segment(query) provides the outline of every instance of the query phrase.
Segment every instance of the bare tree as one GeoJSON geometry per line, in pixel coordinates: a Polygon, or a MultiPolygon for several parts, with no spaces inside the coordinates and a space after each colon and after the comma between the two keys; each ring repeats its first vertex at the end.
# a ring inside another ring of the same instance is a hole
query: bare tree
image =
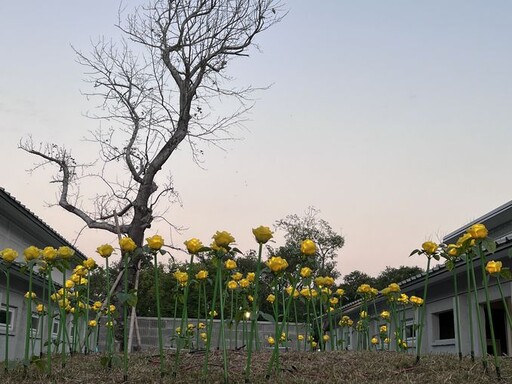
{"type": "Polygon", "coordinates": [[[231,78],[225,73],[230,61],[239,56],[247,56],[256,35],[273,25],[283,17],[281,5],[275,0],[155,0],[148,5],[138,8],[117,26],[124,37],[118,42],[102,39],[93,44],[91,53],[86,54],[76,50],[78,62],[86,67],[87,81],[93,88],[85,95],[101,99],[100,111],[91,117],[106,121],[109,127],[92,132],[89,139],[100,144],[100,158],[95,166],[77,163],[67,149],[53,144],[34,145],[31,137],[20,142],[20,148],[43,159],[40,164],[55,164],[59,170],[53,181],[61,184],[59,205],[82,219],[88,227],[117,233],[114,211],[120,219],[119,231],[129,236],[140,246],[143,242],[145,230],[150,227],[155,217],[155,206],[163,196],[177,196],[170,177],[162,179],[161,172],[168,160],[182,142],[189,142],[194,160],[199,162],[202,154],[201,143],[206,142],[220,145],[220,141],[230,138],[231,128],[243,121],[244,114],[252,105],[248,97],[253,87],[239,89],[229,86],[231,78]],[[92,199],[94,206],[86,208],[78,188],[85,177],[95,177],[105,188],[92,199]],[[217,116],[214,108],[227,98],[237,101],[237,107],[227,116],[217,116]]]}

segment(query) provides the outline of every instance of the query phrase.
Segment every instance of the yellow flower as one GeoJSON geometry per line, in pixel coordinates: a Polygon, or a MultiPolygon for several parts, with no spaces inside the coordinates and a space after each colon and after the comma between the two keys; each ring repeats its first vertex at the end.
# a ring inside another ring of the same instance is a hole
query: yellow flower
{"type": "Polygon", "coordinates": [[[281,342],[287,341],[286,340],[286,335],[283,331],[279,340],[281,342]]]}
{"type": "Polygon", "coordinates": [[[237,266],[236,262],[235,261],[231,259],[227,259],[225,262],[225,268],[229,270],[232,270],[236,268],[237,266]]]}
{"type": "Polygon", "coordinates": [[[73,288],[75,284],[72,280],[66,280],[65,285],[66,288],[69,289],[73,288]]]}
{"type": "Polygon", "coordinates": [[[324,334],[322,338],[324,342],[328,342],[330,338],[329,335],[325,334],[324,334]]]}
{"type": "Polygon", "coordinates": [[[245,279],[241,279],[239,282],[239,284],[241,288],[245,288],[249,287],[250,283],[249,280],[245,279]]]}
{"type": "Polygon", "coordinates": [[[243,274],[239,272],[235,272],[237,273],[232,274],[232,276],[231,276],[233,280],[238,281],[242,279],[243,278],[243,274]]]}
{"type": "Polygon", "coordinates": [[[312,272],[311,268],[307,267],[302,267],[300,271],[300,273],[301,277],[306,278],[310,277],[312,273],[312,272]]]}
{"type": "Polygon", "coordinates": [[[198,329],[205,329],[206,327],[205,323],[201,322],[198,324],[198,329]]]}
{"type": "Polygon", "coordinates": [[[317,346],[317,342],[313,341],[311,343],[311,347],[314,348],[318,347],[317,346]]]}
{"type": "Polygon", "coordinates": [[[409,298],[407,294],[403,293],[402,293],[398,299],[398,302],[404,305],[407,305],[409,302],[409,298]]]}
{"type": "Polygon", "coordinates": [[[383,326],[380,326],[379,330],[381,334],[386,334],[387,332],[387,326],[385,325],[381,325],[383,326]]]}
{"type": "Polygon", "coordinates": [[[267,227],[263,226],[259,226],[259,227],[252,229],[252,231],[255,237],[256,241],[260,244],[264,244],[268,242],[273,236],[273,234],[271,230],[267,227]]]}
{"type": "Polygon", "coordinates": [[[297,340],[299,341],[303,341],[304,339],[304,335],[300,334],[297,335],[297,340]]]}
{"type": "Polygon", "coordinates": [[[452,257],[456,257],[459,256],[461,246],[456,244],[449,244],[447,247],[447,254],[452,257]]]}
{"type": "Polygon", "coordinates": [[[357,291],[356,292],[360,294],[367,294],[371,292],[371,286],[368,284],[361,284],[357,289],[357,291]]]}
{"type": "Polygon", "coordinates": [[[207,279],[208,275],[208,271],[204,270],[200,270],[195,276],[197,280],[203,280],[207,279]]]}
{"type": "Polygon", "coordinates": [[[286,260],[279,256],[273,256],[265,263],[272,272],[277,273],[285,270],[288,266],[288,264],[286,260]]]}
{"type": "Polygon", "coordinates": [[[206,332],[202,332],[201,334],[200,332],[200,337],[204,343],[205,342],[207,341],[207,334],[206,332]]]}
{"type": "Polygon", "coordinates": [[[415,306],[419,306],[423,305],[424,301],[422,298],[415,296],[411,296],[409,299],[410,303],[415,306]]]}
{"type": "Polygon", "coordinates": [[[216,317],[218,315],[217,311],[213,310],[214,311],[209,311],[209,315],[213,317],[216,317]]]}
{"type": "Polygon", "coordinates": [[[50,262],[54,261],[57,257],[57,251],[54,247],[48,246],[44,248],[42,252],[43,259],[48,262],[50,262]]]}
{"type": "Polygon", "coordinates": [[[38,248],[34,246],[30,246],[24,250],[23,253],[25,257],[25,261],[28,262],[35,259],[39,258],[41,254],[41,250],[38,248]]]}
{"type": "Polygon", "coordinates": [[[468,229],[467,233],[469,233],[472,239],[483,239],[487,237],[488,233],[488,231],[484,224],[474,224],[468,229]]]}
{"type": "Polygon", "coordinates": [[[106,258],[110,257],[114,250],[112,246],[109,244],[104,244],[98,247],[97,246],[96,252],[100,254],[99,255],[105,258],[106,258]]]}
{"type": "Polygon", "coordinates": [[[334,285],[334,280],[333,278],[328,276],[322,277],[320,276],[315,279],[315,284],[320,287],[328,286],[327,287],[334,285]]]}
{"type": "Polygon", "coordinates": [[[229,247],[230,243],[234,242],[235,240],[233,236],[228,232],[224,231],[218,231],[211,237],[213,238],[216,245],[220,247],[225,248],[229,247]]]}
{"type": "Polygon", "coordinates": [[[435,253],[438,247],[438,246],[436,243],[429,241],[422,243],[422,248],[426,254],[431,255],[435,253]]]}
{"type": "Polygon", "coordinates": [[[331,299],[330,297],[330,301],[329,299],[331,305],[335,305],[338,304],[339,300],[337,297],[332,297],[331,299]]]}
{"type": "Polygon", "coordinates": [[[384,341],[385,344],[390,344],[391,341],[390,338],[385,338],[384,341]]]}
{"type": "Polygon", "coordinates": [[[246,277],[249,282],[254,282],[255,278],[255,273],[253,272],[248,272],[246,277]]]}
{"type": "Polygon", "coordinates": [[[227,288],[231,290],[233,290],[237,289],[238,285],[237,281],[231,280],[227,283],[227,288]]]}
{"type": "Polygon", "coordinates": [[[353,322],[352,321],[348,316],[344,315],[341,319],[338,324],[341,326],[351,326],[353,322]]]}
{"type": "Polygon", "coordinates": [[[248,301],[252,303],[254,301],[254,297],[252,295],[248,295],[247,297],[248,301]]]}
{"type": "Polygon", "coordinates": [[[94,259],[93,258],[89,258],[84,261],[83,260],[83,264],[87,269],[91,270],[95,268],[96,268],[97,265],[94,259]]]}
{"type": "Polygon", "coordinates": [[[335,293],[338,296],[343,296],[345,293],[344,289],[340,288],[338,288],[335,293]]]}
{"type": "Polygon", "coordinates": [[[375,345],[379,344],[379,341],[377,337],[373,337],[371,340],[371,344],[374,345],[375,345]]]}
{"type": "Polygon", "coordinates": [[[314,255],[316,252],[316,247],[315,243],[311,240],[309,239],[305,239],[307,240],[302,241],[301,246],[301,252],[305,255],[314,255]]]}
{"type": "Polygon", "coordinates": [[[288,295],[291,295],[293,290],[293,297],[295,298],[299,296],[300,295],[298,290],[293,288],[292,286],[288,286],[285,290],[288,295]]]}
{"type": "Polygon", "coordinates": [[[190,240],[186,240],[184,243],[187,248],[187,251],[191,254],[196,254],[204,247],[202,243],[199,239],[195,238],[191,238],[190,240]]]}
{"type": "Polygon", "coordinates": [[[123,237],[119,240],[119,244],[122,252],[130,252],[134,251],[137,247],[137,246],[133,240],[129,237],[123,237]]]}
{"type": "Polygon", "coordinates": [[[502,266],[502,262],[500,261],[496,261],[492,260],[488,262],[485,268],[487,272],[491,275],[498,274],[501,272],[502,266]]]}
{"type": "Polygon", "coordinates": [[[18,256],[18,252],[10,248],[4,248],[0,253],[4,262],[8,263],[12,263],[18,256]]]}
{"type": "Polygon", "coordinates": [[[390,312],[388,311],[382,311],[380,315],[381,318],[385,320],[390,319],[390,312]]]}
{"type": "Polygon", "coordinates": [[[115,305],[111,304],[109,307],[109,312],[112,313],[116,311],[116,309],[115,305]]]}
{"type": "Polygon", "coordinates": [[[146,239],[147,243],[150,249],[155,250],[160,250],[164,244],[164,239],[159,235],[154,235],[146,239]]]}
{"type": "Polygon", "coordinates": [[[460,237],[457,241],[456,244],[460,246],[463,246],[470,238],[471,240],[470,242],[469,240],[469,245],[472,246],[474,245],[475,241],[469,233],[466,233],[460,237]]]}
{"type": "Polygon", "coordinates": [[[268,338],[267,336],[267,341],[270,346],[271,344],[271,346],[275,344],[275,341],[273,337],[269,336],[268,338]]]}
{"type": "Polygon", "coordinates": [[[106,327],[113,327],[114,324],[113,321],[107,321],[105,324],[106,327]]]}
{"type": "Polygon", "coordinates": [[[40,314],[42,314],[45,310],[45,308],[43,304],[38,304],[36,307],[37,312],[40,314]]]}
{"type": "Polygon", "coordinates": [[[58,256],[59,256],[64,259],[66,259],[70,258],[74,255],[75,251],[69,247],[67,246],[62,246],[57,249],[58,256]]]}
{"type": "Polygon", "coordinates": [[[73,274],[81,276],[85,276],[87,274],[88,270],[82,265],[78,265],[74,268],[73,273],[73,274]]]}
{"type": "Polygon", "coordinates": [[[183,272],[178,270],[179,271],[174,272],[174,274],[173,274],[179,284],[183,286],[186,285],[186,284],[188,280],[188,276],[187,272],[183,272]]]}
{"type": "Polygon", "coordinates": [[[365,311],[361,311],[360,314],[360,318],[363,319],[367,318],[368,317],[368,313],[365,311]]]}
{"type": "Polygon", "coordinates": [[[275,299],[275,295],[271,294],[269,294],[266,299],[266,301],[271,302],[269,303],[274,303],[275,299]]]}
{"type": "Polygon", "coordinates": [[[97,325],[97,321],[95,320],[90,320],[88,324],[89,327],[96,327],[97,325]]]}
{"type": "Polygon", "coordinates": [[[400,286],[396,283],[392,283],[388,285],[389,291],[395,293],[401,292],[400,291],[400,286]]]}
{"type": "Polygon", "coordinates": [[[29,291],[23,296],[27,299],[31,298],[32,299],[36,299],[37,297],[36,293],[34,292],[29,291]]]}
{"type": "Polygon", "coordinates": [[[98,301],[94,302],[94,303],[92,307],[93,310],[98,311],[101,309],[102,305],[103,304],[99,301],[98,301]]]}

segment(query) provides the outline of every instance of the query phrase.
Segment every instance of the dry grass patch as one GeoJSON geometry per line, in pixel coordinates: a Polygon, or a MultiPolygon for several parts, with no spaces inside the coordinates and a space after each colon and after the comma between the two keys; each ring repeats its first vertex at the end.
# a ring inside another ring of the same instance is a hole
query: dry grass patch
{"type": "MultiPolygon", "coordinates": [[[[465,383],[497,383],[496,374],[491,362],[488,374],[484,373],[480,359],[473,363],[468,357],[460,361],[454,355],[431,355],[423,357],[419,364],[415,364],[415,356],[390,352],[360,352],[339,351],[321,353],[299,352],[281,353],[281,370],[267,379],[266,372],[271,352],[259,352],[253,356],[252,383],[288,383],[292,384],[331,383],[373,383],[384,384],[427,383],[432,384],[443,383],[460,384],[465,383]]],[[[131,354],[129,368],[129,383],[177,383],[181,384],[222,383],[222,354],[218,352],[213,353],[210,359],[208,380],[202,380],[202,371],[204,360],[204,352],[182,354],[180,367],[176,378],[171,373],[174,363],[174,353],[166,354],[166,375],[160,382],[159,355],[131,354]]],[[[48,377],[32,364],[28,377],[24,377],[22,366],[17,366],[7,375],[1,371],[0,376],[2,384],[21,383],[123,383],[123,375],[121,361],[111,369],[102,368],[99,355],[76,355],[69,360],[65,369],[61,368],[60,361],[56,360],[52,377],[48,377]]],[[[246,353],[230,351],[229,356],[230,383],[244,383],[243,371],[246,359],[246,353]]],[[[512,359],[502,358],[502,383],[512,382],[512,359]]]]}

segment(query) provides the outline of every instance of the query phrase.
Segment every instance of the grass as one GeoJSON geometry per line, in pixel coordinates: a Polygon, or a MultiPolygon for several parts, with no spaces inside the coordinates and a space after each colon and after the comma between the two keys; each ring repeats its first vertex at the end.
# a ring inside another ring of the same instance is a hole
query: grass
{"type": "MultiPolygon", "coordinates": [[[[320,353],[300,352],[281,353],[281,372],[273,374],[270,379],[264,378],[271,352],[260,352],[254,355],[252,371],[252,383],[284,383],[288,384],[335,383],[371,383],[386,384],[427,383],[431,384],[444,383],[458,384],[475,383],[498,383],[492,363],[488,373],[484,373],[480,359],[474,362],[465,357],[461,362],[455,355],[430,355],[422,357],[420,364],[415,364],[415,356],[390,352],[368,352],[337,351],[320,353]]],[[[28,383],[77,383],[92,382],[96,384],[107,383],[123,383],[123,375],[121,364],[110,369],[101,367],[99,355],[74,355],[68,362],[66,368],[61,368],[60,363],[54,366],[52,377],[48,377],[33,364],[30,369],[28,377],[24,377],[22,365],[17,365],[6,375],[1,367],[0,376],[1,384],[28,383]]],[[[199,352],[182,355],[180,370],[175,378],[170,372],[162,379],[161,383],[197,384],[202,382],[209,383],[222,383],[222,354],[217,351],[210,357],[210,373],[207,380],[202,380],[201,371],[204,360],[204,353],[199,352]]],[[[160,383],[159,355],[140,354],[132,354],[130,358],[128,383],[160,383]]],[[[230,383],[244,383],[243,369],[247,358],[244,352],[230,351],[229,358],[230,383]]],[[[502,383],[512,382],[512,358],[503,357],[501,370],[502,374],[502,383]]],[[[166,356],[166,367],[172,370],[174,354],[170,353],[166,356]]]]}

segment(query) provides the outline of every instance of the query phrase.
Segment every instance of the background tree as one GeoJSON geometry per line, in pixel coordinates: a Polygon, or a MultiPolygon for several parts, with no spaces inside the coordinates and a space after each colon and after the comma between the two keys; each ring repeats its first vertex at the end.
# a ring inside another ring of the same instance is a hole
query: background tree
{"type": "Polygon", "coordinates": [[[386,287],[391,283],[399,283],[411,277],[415,276],[424,272],[423,269],[417,266],[410,267],[408,266],[401,266],[397,268],[386,266],[385,270],[381,272],[375,279],[375,287],[380,290],[386,287]]]}
{"type": "MultiPolygon", "coordinates": [[[[244,114],[253,105],[247,101],[253,87],[235,88],[229,85],[227,70],[230,60],[246,55],[256,36],[280,20],[282,16],[279,4],[273,0],[152,0],[147,6],[138,7],[117,26],[124,37],[117,42],[101,38],[93,45],[90,54],[76,50],[78,62],[85,67],[91,89],[85,92],[87,96],[99,100],[99,112],[90,117],[106,120],[108,129],[98,128],[89,139],[99,145],[99,161],[89,164],[76,161],[69,150],[52,143],[36,146],[30,137],[20,143],[20,148],[43,159],[39,165],[51,164],[58,168],[58,173],[52,180],[60,185],[59,205],[82,219],[89,228],[100,229],[130,236],[138,246],[142,246],[145,233],[158,215],[156,209],[159,201],[166,197],[172,200],[178,198],[170,176],[163,176],[163,171],[170,158],[184,141],[190,145],[194,161],[200,161],[202,142],[217,144],[230,137],[230,129],[241,122],[244,114]],[[79,187],[88,180],[95,182],[96,196],[85,199],[80,196],[79,187]],[[214,111],[221,101],[225,105],[234,105],[233,113],[218,117],[214,111]]],[[[131,260],[130,281],[133,283],[139,260],[131,260]]]]}
{"type": "Polygon", "coordinates": [[[344,302],[348,303],[357,299],[358,297],[356,294],[357,288],[362,284],[368,284],[375,288],[375,279],[369,275],[361,271],[355,270],[348,274],[343,277],[343,282],[341,286],[345,291],[345,298],[344,302]]]}
{"type": "Polygon", "coordinates": [[[345,241],[343,237],[334,231],[328,222],[318,217],[320,210],[310,206],[302,217],[295,214],[289,215],[282,219],[277,221],[275,225],[277,230],[281,230],[285,232],[285,244],[275,249],[269,249],[272,254],[281,256],[286,258],[291,268],[295,268],[300,261],[301,254],[300,249],[301,242],[306,239],[311,239],[317,244],[317,254],[307,260],[310,266],[322,276],[328,275],[337,278],[341,274],[336,269],[338,252],[343,246],[345,241]]]}

